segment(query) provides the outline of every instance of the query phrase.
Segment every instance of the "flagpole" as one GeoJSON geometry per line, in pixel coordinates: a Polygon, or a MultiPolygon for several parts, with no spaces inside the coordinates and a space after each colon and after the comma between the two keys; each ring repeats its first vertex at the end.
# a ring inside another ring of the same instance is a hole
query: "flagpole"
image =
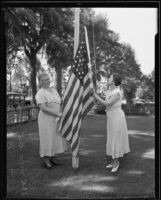
{"type": "MultiPolygon", "coordinates": [[[[75,21],[74,28],[74,58],[78,47],[79,42],[79,38],[80,24],[80,8],[75,8],[75,19],[74,23],[75,21]]],[[[75,155],[72,151],[72,166],[73,170],[78,170],[79,166],[79,152],[76,152],[75,155]]]]}
{"type": "Polygon", "coordinates": [[[95,88],[96,93],[97,91],[97,77],[96,72],[97,74],[96,65],[96,56],[95,47],[95,43],[94,39],[95,41],[94,34],[94,17],[93,19],[94,12],[92,12],[92,27],[93,39],[93,43],[94,57],[94,73],[95,85],[96,83],[95,88]]]}
{"type": "Polygon", "coordinates": [[[85,37],[87,48],[88,55],[89,61],[88,65],[90,80],[91,80],[90,87],[93,88],[94,88],[93,85],[92,75],[91,62],[90,54],[89,45],[88,36],[86,27],[84,25],[85,33],[85,37]]]}
{"type": "Polygon", "coordinates": [[[74,32],[74,58],[76,53],[78,47],[79,41],[79,36],[80,22],[80,8],[75,8],[75,17],[74,32]]]}

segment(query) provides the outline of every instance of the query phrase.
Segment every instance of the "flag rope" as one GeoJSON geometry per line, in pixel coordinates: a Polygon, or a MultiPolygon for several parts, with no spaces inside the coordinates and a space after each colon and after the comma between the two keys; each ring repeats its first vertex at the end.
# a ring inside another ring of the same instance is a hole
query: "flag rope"
{"type": "Polygon", "coordinates": [[[93,43],[94,57],[94,69],[95,73],[94,74],[96,84],[95,88],[96,87],[95,89],[97,93],[97,82],[96,69],[96,57],[95,46],[95,42],[94,29],[94,12],[92,12],[92,21],[91,19],[92,23],[92,27],[93,39],[93,43]]]}

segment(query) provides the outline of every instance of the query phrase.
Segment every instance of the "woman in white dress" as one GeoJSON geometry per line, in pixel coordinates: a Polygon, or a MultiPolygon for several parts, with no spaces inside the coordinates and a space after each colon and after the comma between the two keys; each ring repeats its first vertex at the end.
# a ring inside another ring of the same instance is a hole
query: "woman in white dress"
{"type": "Polygon", "coordinates": [[[118,170],[119,164],[118,158],[123,157],[124,154],[130,152],[129,143],[129,141],[127,129],[127,125],[125,115],[121,107],[122,103],[122,93],[118,87],[121,83],[121,79],[119,75],[118,74],[114,74],[112,75],[111,75],[108,82],[109,88],[109,90],[107,90],[106,97],[105,101],[100,98],[96,93],[93,93],[94,98],[100,102],[101,104],[106,106],[107,126],[107,136],[106,149],[106,153],[107,155],[112,157],[112,161],[108,166],[107,164],[106,168],[112,168],[111,172],[115,172],[118,170]]]}
{"type": "Polygon", "coordinates": [[[40,144],[39,152],[44,164],[44,165],[47,169],[51,169],[54,165],[58,165],[62,163],[56,159],[56,154],[62,153],[67,150],[67,144],[65,140],[60,134],[58,131],[58,122],[63,113],[60,112],[61,100],[61,99],[58,93],[55,88],[50,87],[50,79],[47,73],[43,73],[39,75],[38,79],[41,86],[41,88],[37,93],[35,98],[36,98],[37,105],[39,106],[40,110],[38,117],[39,138],[40,144]]]}

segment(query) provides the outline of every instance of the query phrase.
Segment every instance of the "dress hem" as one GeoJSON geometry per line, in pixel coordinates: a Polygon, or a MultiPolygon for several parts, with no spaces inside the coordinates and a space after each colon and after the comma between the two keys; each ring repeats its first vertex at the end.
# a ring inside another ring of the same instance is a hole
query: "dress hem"
{"type": "Polygon", "coordinates": [[[108,154],[106,153],[107,156],[112,156],[112,160],[113,159],[119,158],[124,156],[124,154],[130,153],[130,151],[126,151],[128,152],[125,152],[121,154],[115,156],[112,154],[108,154]]]}

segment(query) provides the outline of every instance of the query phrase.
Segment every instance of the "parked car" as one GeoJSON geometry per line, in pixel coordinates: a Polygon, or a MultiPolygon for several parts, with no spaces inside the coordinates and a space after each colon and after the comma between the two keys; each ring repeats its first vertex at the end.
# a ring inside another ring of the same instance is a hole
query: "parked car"
{"type": "Polygon", "coordinates": [[[29,97],[29,96],[25,98],[25,104],[26,106],[30,106],[32,103],[32,97],[29,97]]]}
{"type": "Polygon", "coordinates": [[[7,107],[14,107],[15,108],[19,106],[24,106],[25,104],[25,95],[20,93],[11,92],[7,92],[7,107]]]}

